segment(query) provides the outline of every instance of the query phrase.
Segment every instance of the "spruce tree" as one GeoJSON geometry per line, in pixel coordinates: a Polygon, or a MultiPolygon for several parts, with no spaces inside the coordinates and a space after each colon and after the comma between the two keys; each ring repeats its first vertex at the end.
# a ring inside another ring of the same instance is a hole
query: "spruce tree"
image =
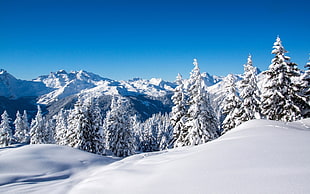
{"type": "Polygon", "coordinates": [[[24,110],[22,118],[23,123],[23,127],[22,128],[24,129],[25,139],[21,142],[24,143],[30,143],[30,130],[28,120],[28,116],[26,110],[24,110]]]}
{"type": "Polygon", "coordinates": [[[41,109],[39,105],[37,107],[38,111],[35,118],[32,122],[31,124],[30,135],[30,144],[46,144],[48,141],[48,135],[47,131],[45,127],[45,119],[43,118],[41,109]]]}
{"type": "Polygon", "coordinates": [[[260,92],[257,85],[257,77],[256,79],[257,72],[256,68],[252,64],[252,58],[250,54],[248,57],[247,64],[244,65],[244,73],[240,88],[241,89],[240,96],[241,100],[242,98],[242,102],[240,108],[241,113],[240,120],[243,122],[254,119],[259,119],[260,117],[260,92]]]}
{"type": "Polygon", "coordinates": [[[186,121],[187,120],[186,115],[187,112],[186,101],[187,100],[185,88],[183,83],[182,76],[178,74],[176,82],[178,86],[175,89],[173,97],[172,95],[172,100],[174,104],[172,108],[171,117],[170,121],[173,128],[173,140],[172,145],[173,143],[174,147],[182,146],[183,144],[182,142],[184,141],[186,133],[182,133],[182,130],[184,130],[186,121]]]}
{"type": "Polygon", "coordinates": [[[240,115],[241,117],[240,105],[241,107],[241,100],[239,96],[238,95],[235,83],[237,81],[236,80],[234,76],[235,75],[229,74],[226,79],[228,79],[224,81],[228,82],[226,89],[226,96],[223,101],[223,108],[222,110],[224,115],[226,116],[222,124],[222,128],[223,128],[222,134],[226,133],[229,130],[241,124],[240,115]]]}
{"type": "Polygon", "coordinates": [[[66,145],[68,144],[67,139],[68,127],[67,118],[64,112],[64,109],[61,109],[58,113],[55,118],[56,122],[55,131],[55,140],[58,145],[66,145]]]}
{"type": "Polygon", "coordinates": [[[142,143],[143,139],[142,138],[143,132],[144,130],[143,125],[139,120],[137,114],[136,114],[132,117],[131,118],[131,124],[135,140],[136,144],[137,150],[142,150],[141,147],[142,147],[142,143]]]}
{"type": "Polygon", "coordinates": [[[304,66],[306,69],[304,74],[302,75],[301,80],[301,87],[302,89],[301,94],[303,98],[305,103],[302,103],[302,114],[303,118],[309,118],[310,116],[310,59],[309,57],[309,62],[304,66]]]}
{"type": "Polygon", "coordinates": [[[210,104],[209,98],[208,94],[206,90],[206,86],[203,81],[201,75],[197,60],[194,58],[194,68],[190,75],[189,83],[187,92],[189,97],[187,103],[188,108],[187,115],[187,120],[185,126],[182,131],[182,137],[184,133],[185,138],[181,142],[177,142],[174,144],[179,144],[178,146],[198,145],[199,144],[205,143],[218,137],[219,133],[217,125],[217,120],[214,112],[210,104]]]}
{"type": "Polygon", "coordinates": [[[131,125],[130,118],[131,114],[129,101],[126,98],[113,96],[111,106],[111,110],[107,114],[106,121],[105,121],[107,133],[107,145],[109,150],[116,156],[121,157],[125,157],[134,154],[136,149],[135,140],[131,125]]]}
{"type": "Polygon", "coordinates": [[[1,116],[0,130],[0,145],[5,146],[6,146],[10,145],[13,138],[12,134],[12,130],[10,126],[11,119],[10,119],[8,114],[6,110],[5,110],[1,116]]]}
{"type": "Polygon", "coordinates": [[[91,126],[89,118],[87,118],[85,112],[85,108],[83,105],[82,99],[80,97],[76,103],[75,102],[74,108],[75,109],[71,110],[68,118],[68,123],[67,142],[70,147],[73,147],[79,149],[85,149],[85,137],[89,134],[85,134],[91,130],[91,126]]]}
{"type": "Polygon", "coordinates": [[[104,144],[103,127],[103,118],[101,114],[101,110],[98,104],[95,100],[91,98],[89,103],[85,111],[85,117],[88,122],[87,121],[88,124],[84,126],[90,127],[89,128],[84,129],[83,136],[83,142],[81,146],[81,149],[92,153],[99,154],[105,154],[104,144]]]}
{"type": "Polygon", "coordinates": [[[300,74],[297,69],[297,64],[290,62],[290,57],[284,55],[287,52],[282,45],[282,42],[278,36],[274,44],[272,52],[275,56],[270,65],[268,70],[264,72],[266,78],[263,89],[262,94],[261,104],[262,114],[268,119],[272,120],[293,121],[301,118],[301,112],[300,103],[299,103],[302,98],[294,88],[295,86],[293,82],[292,83],[292,78],[296,77],[300,74]]]}
{"type": "Polygon", "coordinates": [[[17,111],[16,116],[16,118],[14,122],[15,127],[15,131],[14,136],[17,142],[24,143],[27,135],[26,132],[26,130],[24,128],[24,122],[22,116],[19,111],[17,111]]]}
{"type": "Polygon", "coordinates": [[[143,132],[141,138],[141,151],[146,152],[158,151],[163,150],[169,148],[172,137],[173,129],[170,123],[170,119],[168,114],[156,113],[158,114],[154,114],[148,119],[143,123],[143,132]]]}

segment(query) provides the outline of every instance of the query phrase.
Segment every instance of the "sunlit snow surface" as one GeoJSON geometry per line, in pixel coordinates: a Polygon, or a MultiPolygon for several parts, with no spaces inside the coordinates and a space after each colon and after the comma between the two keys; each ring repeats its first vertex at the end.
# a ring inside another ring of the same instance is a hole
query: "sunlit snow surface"
{"type": "Polygon", "coordinates": [[[275,121],[257,120],[248,122],[227,133],[218,139],[203,145],[159,152],[147,153],[132,156],[122,160],[109,157],[103,157],[83,152],[75,149],[53,145],[33,145],[14,148],[0,149],[0,193],[130,193],[239,193],[310,193],[310,119],[287,124],[275,121]]]}

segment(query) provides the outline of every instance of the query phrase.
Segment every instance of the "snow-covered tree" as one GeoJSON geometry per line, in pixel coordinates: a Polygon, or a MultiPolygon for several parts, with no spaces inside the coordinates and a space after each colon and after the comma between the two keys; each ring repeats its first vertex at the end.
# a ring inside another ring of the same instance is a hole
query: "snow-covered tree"
{"type": "Polygon", "coordinates": [[[159,150],[163,150],[167,149],[172,145],[170,145],[173,138],[173,128],[170,121],[170,115],[166,113],[162,115],[162,114],[159,115],[160,121],[158,125],[159,125],[159,130],[157,138],[158,140],[159,146],[159,150]]]}
{"type": "Polygon", "coordinates": [[[141,146],[142,146],[141,144],[143,140],[142,137],[144,129],[143,131],[143,125],[139,120],[137,114],[136,114],[132,117],[131,118],[131,125],[135,139],[136,145],[137,150],[141,150],[141,146]]]}
{"type": "Polygon", "coordinates": [[[181,74],[178,74],[176,82],[178,86],[175,89],[173,97],[172,95],[172,100],[174,104],[172,108],[171,116],[170,121],[173,128],[173,141],[175,142],[172,142],[176,147],[180,144],[176,142],[183,142],[183,139],[185,139],[185,133],[182,133],[182,130],[184,130],[186,121],[187,120],[186,116],[187,112],[186,102],[187,98],[186,97],[186,93],[181,74]]]}
{"type": "MultiPolygon", "coordinates": [[[[83,135],[84,141],[82,145],[81,149],[92,153],[99,154],[105,154],[104,144],[105,144],[104,140],[103,123],[103,118],[101,114],[101,110],[98,104],[95,100],[95,99],[91,98],[89,104],[86,108],[85,112],[87,120],[89,120],[90,129],[83,132],[83,135]]],[[[87,126],[89,125],[84,125],[87,126]]]]}
{"type": "Polygon", "coordinates": [[[38,104],[37,109],[38,107],[38,111],[35,118],[32,122],[31,124],[30,135],[30,144],[45,144],[49,142],[49,133],[46,129],[45,124],[45,120],[42,114],[41,108],[38,104]]]}
{"type": "Polygon", "coordinates": [[[180,136],[185,137],[179,141],[175,141],[174,146],[175,147],[192,145],[196,145],[200,144],[205,143],[218,137],[219,133],[217,125],[217,120],[214,112],[210,104],[209,98],[204,81],[202,79],[199,67],[198,68],[198,63],[196,59],[193,60],[194,68],[191,73],[188,85],[188,92],[187,90],[188,98],[187,104],[188,108],[187,115],[187,120],[185,126],[182,131],[180,136]]]}
{"type": "Polygon", "coordinates": [[[241,114],[240,119],[243,122],[254,119],[260,119],[260,92],[257,85],[257,76],[256,78],[257,73],[256,66],[255,68],[252,64],[252,58],[250,54],[248,57],[247,64],[244,65],[244,73],[240,88],[241,89],[240,96],[241,100],[242,98],[242,103],[240,107],[241,114]]]}
{"type": "Polygon", "coordinates": [[[15,127],[15,131],[14,136],[17,142],[24,143],[25,143],[25,142],[27,138],[27,132],[25,128],[24,127],[24,121],[22,116],[19,111],[17,111],[16,116],[16,118],[14,122],[15,127]]]}
{"type": "Polygon", "coordinates": [[[270,65],[268,70],[264,72],[266,78],[262,92],[261,104],[262,114],[268,119],[272,120],[293,121],[301,118],[301,110],[299,106],[299,102],[303,99],[298,93],[295,88],[292,78],[299,76],[299,73],[295,63],[290,62],[290,57],[284,55],[287,52],[282,45],[282,42],[278,36],[274,44],[272,52],[275,56],[270,65]]]}
{"type": "Polygon", "coordinates": [[[64,109],[61,109],[55,117],[56,122],[55,131],[55,140],[58,145],[66,145],[68,144],[67,139],[68,127],[66,113],[65,115],[64,109]]]}
{"type": "Polygon", "coordinates": [[[223,128],[222,134],[226,133],[229,130],[235,127],[240,124],[241,124],[240,115],[241,117],[240,105],[241,107],[241,100],[239,96],[238,95],[236,87],[236,80],[234,76],[235,75],[230,74],[227,76],[227,80],[223,80],[227,82],[228,82],[226,89],[226,96],[223,101],[223,108],[222,110],[224,115],[226,116],[222,124],[222,128],[223,128]]]}
{"type": "Polygon", "coordinates": [[[30,130],[29,126],[28,119],[27,111],[25,110],[24,110],[22,118],[23,123],[23,127],[21,128],[23,128],[25,132],[24,131],[25,135],[25,139],[21,142],[24,143],[30,143],[30,130]]]}
{"type": "Polygon", "coordinates": [[[68,124],[68,130],[66,134],[66,139],[65,137],[68,146],[76,148],[80,148],[81,143],[81,139],[83,128],[83,123],[85,119],[84,111],[82,105],[81,99],[78,99],[74,106],[74,109],[70,111],[67,122],[68,124]]]}
{"type": "Polygon", "coordinates": [[[142,124],[143,126],[143,131],[141,135],[141,139],[140,148],[141,151],[146,152],[158,151],[166,149],[169,147],[172,137],[173,129],[170,123],[170,119],[168,114],[156,113],[158,114],[154,114],[142,124]]]}
{"type": "Polygon", "coordinates": [[[45,140],[45,144],[53,144],[57,143],[55,141],[54,135],[55,127],[55,122],[54,124],[53,120],[48,120],[44,118],[43,118],[45,122],[44,121],[45,131],[46,136],[45,140]]]}
{"type": "Polygon", "coordinates": [[[305,119],[306,118],[310,117],[310,59],[309,57],[309,62],[304,66],[306,69],[305,73],[302,75],[301,80],[301,87],[302,89],[301,94],[304,99],[305,103],[302,103],[302,115],[305,119]]]}
{"type": "Polygon", "coordinates": [[[6,110],[5,110],[1,116],[0,130],[0,145],[5,146],[6,146],[10,145],[13,137],[12,134],[12,130],[10,126],[11,119],[10,118],[6,110]]]}
{"type": "Polygon", "coordinates": [[[129,102],[126,98],[113,96],[111,106],[111,110],[107,114],[105,123],[107,132],[107,145],[109,150],[116,156],[121,157],[125,157],[134,154],[136,149],[135,140],[133,132],[131,127],[130,114],[130,106],[129,102]]]}
{"type": "Polygon", "coordinates": [[[80,97],[75,106],[75,107],[70,113],[68,119],[68,130],[66,133],[66,137],[65,141],[67,141],[69,146],[93,153],[100,154],[104,154],[103,130],[102,118],[100,109],[97,103],[93,104],[93,99],[88,99],[83,101],[80,97]]]}

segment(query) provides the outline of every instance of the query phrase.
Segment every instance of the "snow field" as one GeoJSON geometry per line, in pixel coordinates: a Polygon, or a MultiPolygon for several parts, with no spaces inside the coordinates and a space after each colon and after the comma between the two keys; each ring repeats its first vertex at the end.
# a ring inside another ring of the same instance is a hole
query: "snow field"
{"type": "Polygon", "coordinates": [[[290,123],[262,120],[255,120],[247,122],[228,132],[216,140],[197,146],[180,148],[157,152],[137,154],[123,159],[101,156],[92,154],[68,147],[53,145],[30,145],[4,148],[0,149],[0,193],[129,193],[151,193],[236,193],[241,194],[254,193],[310,193],[310,165],[310,119],[290,123]]]}

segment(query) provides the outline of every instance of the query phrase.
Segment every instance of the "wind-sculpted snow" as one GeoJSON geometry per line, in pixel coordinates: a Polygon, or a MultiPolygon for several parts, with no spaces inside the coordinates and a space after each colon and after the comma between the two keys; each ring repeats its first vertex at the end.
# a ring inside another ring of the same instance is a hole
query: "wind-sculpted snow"
{"type": "Polygon", "coordinates": [[[54,145],[42,144],[40,145],[31,145],[3,148],[0,149],[0,193],[64,193],[70,189],[71,187],[79,182],[80,178],[76,179],[76,177],[82,177],[87,175],[87,168],[105,165],[115,161],[113,158],[100,156],[68,147],[54,145]]]}
{"type": "Polygon", "coordinates": [[[89,192],[94,193],[98,192],[105,193],[271,193],[310,193],[310,187],[308,181],[310,177],[310,144],[309,140],[310,136],[310,119],[288,124],[274,121],[257,120],[248,122],[229,132],[218,139],[206,144],[199,146],[172,150],[155,153],[146,154],[142,154],[124,159],[111,165],[100,168],[89,177],[74,187],[71,193],[84,193],[89,192]]]}
{"type": "Polygon", "coordinates": [[[309,183],[310,177],[310,119],[289,123],[264,120],[255,120],[247,122],[228,132],[220,138],[200,146],[186,147],[158,152],[148,153],[143,153],[122,159],[114,159],[109,157],[94,155],[71,148],[52,145],[31,145],[14,148],[6,148],[0,149],[0,193],[114,193],[138,194],[143,193],[227,193],[250,194],[261,193],[269,194],[280,193],[310,193],[310,187],[309,183]]]}

